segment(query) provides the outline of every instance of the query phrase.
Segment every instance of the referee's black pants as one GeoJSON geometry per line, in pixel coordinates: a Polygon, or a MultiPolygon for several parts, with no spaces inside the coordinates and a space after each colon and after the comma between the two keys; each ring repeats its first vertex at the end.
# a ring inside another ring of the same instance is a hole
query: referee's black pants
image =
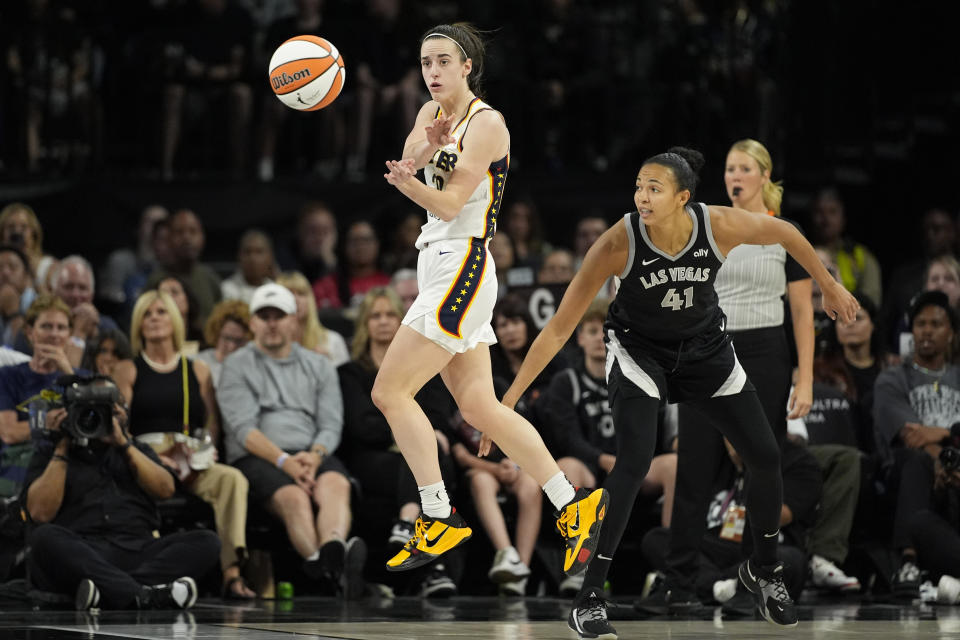
{"type": "MultiPolygon", "coordinates": [[[[696,578],[700,544],[706,529],[706,520],[713,484],[723,461],[728,455],[723,442],[724,435],[715,426],[708,409],[700,409],[689,403],[680,403],[678,407],[678,467],[671,523],[671,543],[667,561],[667,575],[669,583],[691,590],[696,578]]],[[[792,367],[785,333],[782,326],[731,333],[737,357],[754,388],[764,415],[744,418],[742,414],[734,428],[744,433],[748,439],[755,440],[761,428],[773,433],[779,449],[786,436],[786,409],[792,377],[792,367]]],[[[744,533],[743,558],[748,557],[753,543],[752,526],[746,526],[744,533]]],[[[755,474],[747,473],[747,495],[754,489],[755,474]]],[[[757,513],[748,511],[748,523],[756,518],[757,513]]]]}
{"type": "Polygon", "coordinates": [[[41,590],[73,595],[82,579],[91,579],[100,591],[100,606],[105,609],[123,609],[135,606],[141,587],[169,583],[186,575],[198,580],[219,562],[220,540],[214,532],[206,530],[187,531],[144,540],[142,544],[126,544],[124,549],[104,538],[85,538],[62,526],[44,523],[32,531],[28,539],[31,550],[29,556],[30,578],[33,585],[41,590]]]}

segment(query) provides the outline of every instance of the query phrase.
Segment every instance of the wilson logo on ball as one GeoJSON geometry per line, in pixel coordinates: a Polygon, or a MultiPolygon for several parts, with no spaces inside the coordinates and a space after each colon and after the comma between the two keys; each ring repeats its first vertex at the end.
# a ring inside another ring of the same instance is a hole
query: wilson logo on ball
{"type": "Polygon", "coordinates": [[[286,72],[281,72],[280,76],[275,76],[271,78],[274,90],[280,89],[290,84],[311,76],[310,70],[305,68],[298,71],[289,76],[286,72]]]}

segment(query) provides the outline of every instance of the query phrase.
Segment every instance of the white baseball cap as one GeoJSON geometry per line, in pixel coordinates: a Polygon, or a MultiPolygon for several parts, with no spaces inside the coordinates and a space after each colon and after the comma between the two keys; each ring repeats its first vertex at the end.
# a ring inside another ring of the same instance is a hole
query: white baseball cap
{"type": "Polygon", "coordinates": [[[249,307],[251,313],[256,313],[258,310],[269,307],[275,308],[287,314],[294,314],[297,308],[296,304],[296,300],[292,292],[284,286],[274,283],[269,283],[258,287],[254,292],[249,307]]]}

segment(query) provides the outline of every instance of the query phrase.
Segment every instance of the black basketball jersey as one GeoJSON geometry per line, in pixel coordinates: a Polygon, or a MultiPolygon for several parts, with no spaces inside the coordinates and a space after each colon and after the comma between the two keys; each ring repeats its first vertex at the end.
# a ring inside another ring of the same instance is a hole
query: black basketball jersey
{"type": "Polygon", "coordinates": [[[693,226],[688,244],[678,255],[671,256],[655,247],[638,212],[634,211],[624,216],[629,242],[629,255],[617,294],[609,310],[607,325],[626,341],[633,339],[672,342],[689,339],[714,326],[722,326],[724,319],[713,284],[718,270],[725,258],[718,249],[713,236],[707,206],[701,203],[689,203],[685,212],[692,218],[693,226]]]}

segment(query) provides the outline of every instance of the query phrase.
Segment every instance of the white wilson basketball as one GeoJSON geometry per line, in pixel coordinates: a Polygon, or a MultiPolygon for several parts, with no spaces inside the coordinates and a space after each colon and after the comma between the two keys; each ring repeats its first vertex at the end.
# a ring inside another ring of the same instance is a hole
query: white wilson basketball
{"type": "Polygon", "coordinates": [[[343,59],[336,47],[324,38],[308,35],[302,35],[291,38],[279,46],[271,58],[269,65],[269,80],[273,91],[282,102],[291,108],[304,111],[312,111],[322,109],[332,103],[341,92],[345,79],[345,69],[343,59]]]}

